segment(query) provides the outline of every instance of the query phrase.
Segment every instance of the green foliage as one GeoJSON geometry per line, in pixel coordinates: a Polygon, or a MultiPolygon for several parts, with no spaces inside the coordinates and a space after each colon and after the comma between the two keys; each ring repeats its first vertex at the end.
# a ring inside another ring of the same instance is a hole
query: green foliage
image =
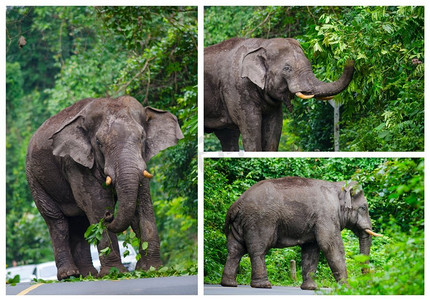
{"type": "MultiPolygon", "coordinates": [[[[358,241],[354,234],[346,229],[341,233],[344,241],[349,280],[354,287],[353,293],[362,294],[421,293],[423,284],[423,245],[424,199],[423,195],[424,181],[424,159],[399,158],[395,159],[382,158],[224,158],[222,159],[204,159],[204,276],[206,283],[219,284],[227,254],[224,226],[225,214],[232,203],[251,186],[261,180],[286,176],[299,176],[333,181],[356,180],[362,185],[369,204],[370,216],[373,222],[373,230],[384,234],[383,238],[374,238],[370,256],[370,275],[363,277],[361,270],[367,257],[360,256],[358,241]],[[377,290],[365,289],[364,287],[370,278],[387,287],[377,290]],[[413,280],[418,288],[415,292],[411,289],[401,289],[402,284],[408,284],[413,280]],[[391,290],[387,288],[394,281],[408,276],[412,278],[397,283],[391,290]],[[409,264],[415,264],[404,276],[398,276],[409,264]],[[398,251],[402,252],[411,251],[404,258],[397,259],[398,251]]],[[[273,249],[265,256],[269,279],[275,285],[301,285],[301,260],[299,247],[281,249],[273,249]],[[292,258],[297,261],[297,282],[293,282],[289,275],[289,262],[292,258]]],[[[321,254],[316,274],[316,281],[320,287],[337,287],[324,256],[321,254]]],[[[249,284],[251,269],[249,257],[247,255],[242,258],[237,279],[239,284],[249,284]]],[[[335,293],[346,293],[341,288],[335,293]]]]}
{"type": "Polygon", "coordinates": [[[346,295],[423,295],[424,293],[424,231],[414,229],[406,233],[395,227],[395,220],[393,220],[391,228],[386,232],[386,236],[381,239],[375,239],[371,251],[370,273],[366,274],[359,274],[360,261],[353,258],[347,258],[347,263],[354,265],[353,274],[349,279],[350,288],[336,286],[334,293],[346,295]]]}
{"type": "MultiPolygon", "coordinates": [[[[355,71],[353,80],[347,89],[334,99],[342,103],[340,131],[340,150],[345,151],[423,151],[424,145],[424,7],[346,6],[341,7],[272,6],[268,7],[241,7],[242,13],[237,13],[238,7],[206,7],[205,12],[205,47],[232,37],[259,37],[263,38],[286,37],[296,38],[300,43],[312,65],[314,73],[321,80],[333,81],[338,78],[347,59],[355,59],[355,71]],[[228,22],[222,21],[228,16],[228,22]]],[[[285,142],[290,134],[293,138],[294,146],[281,144],[279,148],[284,151],[294,150],[313,151],[317,150],[326,151],[333,151],[333,111],[330,105],[317,100],[293,100],[294,111],[291,115],[284,108],[284,117],[291,120],[283,130],[281,141],[285,142]]]]}
{"type": "MultiPolygon", "coordinates": [[[[30,137],[46,119],[79,100],[88,97],[115,97],[128,93],[146,105],[170,111],[177,116],[185,137],[178,145],[162,152],[148,163],[155,177],[150,183],[157,223],[162,243],[163,263],[180,269],[195,264],[196,257],[197,179],[197,7],[72,7],[8,7],[6,12],[7,122],[7,255],[8,265],[14,260],[21,264],[31,262],[36,263],[53,259],[48,231],[32,200],[25,177],[25,154],[30,137]],[[181,235],[177,239],[172,227],[182,223],[189,224],[176,233],[181,235]],[[18,38],[23,35],[28,43],[22,48],[18,48],[18,38]],[[178,214],[170,212],[171,206],[181,210],[178,214]],[[26,215],[35,216],[30,220],[26,215]]],[[[94,228],[94,234],[100,229],[94,228]]]]}
{"type": "Polygon", "coordinates": [[[96,245],[101,241],[104,232],[107,231],[106,225],[104,224],[104,220],[103,218],[97,223],[91,224],[87,229],[85,233],[84,232],[84,237],[88,242],[89,244],[96,245]]]}

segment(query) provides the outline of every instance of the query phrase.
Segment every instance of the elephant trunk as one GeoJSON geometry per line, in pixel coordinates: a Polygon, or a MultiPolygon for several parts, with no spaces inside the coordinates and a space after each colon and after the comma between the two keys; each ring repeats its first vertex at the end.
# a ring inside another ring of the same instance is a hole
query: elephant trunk
{"type": "Polygon", "coordinates": [[[142,174],[142,170],[132,162],[124,163],[120,166],[116,176],[116,180],[114,182],[118,200],[118,204],[115,217],[112,222],[107,225],[108,230],[115,233],[119,233],[122,232],[128,228],[134,216],[135,216],[138,192],[142,174]]]}
{"type": "Polygon", "coordinates": [[[303,99],[308,99],[314,97],[318,98],[322,100],[326,100],[330,99],[335,95],[341,92],[348,86],[352,79],[354,70],[354,61],[350,60],[346,63],[342,76],[336,81],[328,83],[318,80],[312,72],[310,72],[309,87],[302,91],[295,92],[297,96],[303,99]]]}
{"type": "MultiPolygon", "coordinates": [[[[363,233],[363,235],[359,237],[359,242],[360,254],[368,256],[370,255],[370,249],[372,242],[372,236],[366,233],[363,233]]],[[[363,267],[362,269],[362,273],[368,273],[368,267],[363,267]]],[[[368,265],[369,261],[368,260],[364,263],[367,265],[368,265]]]]}

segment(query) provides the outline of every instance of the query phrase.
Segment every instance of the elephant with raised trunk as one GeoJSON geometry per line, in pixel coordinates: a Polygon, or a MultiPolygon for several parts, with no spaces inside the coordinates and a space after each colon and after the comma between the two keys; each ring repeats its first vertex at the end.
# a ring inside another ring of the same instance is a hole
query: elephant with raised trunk
{"type": "Polygon", "coordinates": [[[141,259],[137,262],[136,269],[148,269],[152,266],[157,267],[161,265],[160,246],[149,188],[149,180],[152,176],[147,170],[146,162],[161,150],[174,145],[183,137],[176,117],[168,112],[148,107],[143,107],[135,98],[123,96],[115,99],[110,98],[84,99],[63,110],[43,123],[30,140],[27,153],[26,170],[27,179],[36,205],[48,226],[52,242],[59,280],[72,276],[98,275],[92,264],[89,243],[84,239],[84,234],[89,225],[97,223],[103,219],[107,227],[98,246],[99,251],[108,247],[112,249],[108,255],[100,255],[101,267],[99,277],[108,274],[111,267],[115,267],[122,271],[127,271],[121,262],[116,234],[125,231],[130,225],[140,240],[149,244],[144,251],[140,245],[141,259]]]}
{"type": "Polygon", "coordinates": [[[313,73],[311,65],[297,40],[289,38],[262,39],[254,38],[250,39],[234,38],[212,46],[205,48],[204,59],[204,122],[205,132],[212,132],[217,136],[221,143],[223,151],[239,151],[238,137],[242,135],[243,146],[245,151],[277,151],[282,129],[282,103],[285,103],[290,111],[292,110],[291,100],[295,95],[303,99],[316,98],[324,100],[328,100],[345,89],[352,79],[354,67],[354,61],[347,61],[342,75],[337,81],[329,83],[319,81],[313,73]]]}
{"type": "Polygon", "coordinates": [[[316,271],[321,250],[325,256],[335,278],[338,282],[347,283],[347,272],[345,262],[345,253],[341,233],[344,228],[352,230],[359,239],[360,253],[369,256],[372,236],[381,236],[373,232],[366,199],[363,192],[357,183],[334,182],[296,177],[286,177],[277,179],[264,180],[254,185],[242,194],[236,202],[232,204],[227,213],[225,223],[225,232],[227,239],[228,255],[222,277],[221,286],[237,286],[236,277],[241,258],[245,253],[249,253],[252,269],[251,286],[258,288],[272,288],[267,276],[265,261],[265,256],[269,249],[296,246],[300,246],[302,251],[302,272],[303,282],[300,288],[309,290],[316,289],[317,285],[312,278],[316,271]]]}

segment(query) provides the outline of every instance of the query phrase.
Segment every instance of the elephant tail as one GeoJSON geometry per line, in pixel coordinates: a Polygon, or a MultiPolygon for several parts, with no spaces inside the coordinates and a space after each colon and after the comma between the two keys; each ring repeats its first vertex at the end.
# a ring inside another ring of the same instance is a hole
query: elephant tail
{"type": "Polygon", "coordinates": [[[224,232],[227,238],[231,232],[233,236],[237,241],[242,241],[242,230],[240,225],[240,221],[238,217],[240,211],[239,202],[240,201],[236,201],[229,209],[228,211],[225,219],[224,232]]]}

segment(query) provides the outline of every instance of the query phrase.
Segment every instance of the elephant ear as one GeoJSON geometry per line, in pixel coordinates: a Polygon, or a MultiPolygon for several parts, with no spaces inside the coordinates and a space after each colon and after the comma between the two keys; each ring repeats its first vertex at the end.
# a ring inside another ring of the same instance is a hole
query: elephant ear
{"type": "Polygon", "coordinates": [[[343,202],[345,208],[352,208],[352,201],[351,196],[353,185],[354,184],[349,184],[349,186],[348,183],[343,187],[342,188],[339,197],[341,202],[343,202]]]}
{"type": "Polygon", "coordinates": [[[264,48],[261,47],[257,49],[247,53],[243,59],[240,72],[240,76],[243,78],[247,78],[263,90],[265,87],[266,73],[267,69],[265,63],[266,52],[264,48]]]}
{"type": "Polygon", "coordinates": [[[144,127],[146,130],[146,140],[144,152],[145,154],[145,162],[161,151],[169,147],[177,144],[178,140],[184,137],[178,123],[177,117],[169,112],[149,107],[145,107],[145,123],[144,127]]]}
{"type": "Polygon", "coordinates": [[[92,168],[94,164],[94,156],[91,144],[84,128],[84,117],[79,114],[64,124],[51,136],[53,152],[54,156],[64,157],[69,156],[76,162],[88,168],[92,168]]]}

